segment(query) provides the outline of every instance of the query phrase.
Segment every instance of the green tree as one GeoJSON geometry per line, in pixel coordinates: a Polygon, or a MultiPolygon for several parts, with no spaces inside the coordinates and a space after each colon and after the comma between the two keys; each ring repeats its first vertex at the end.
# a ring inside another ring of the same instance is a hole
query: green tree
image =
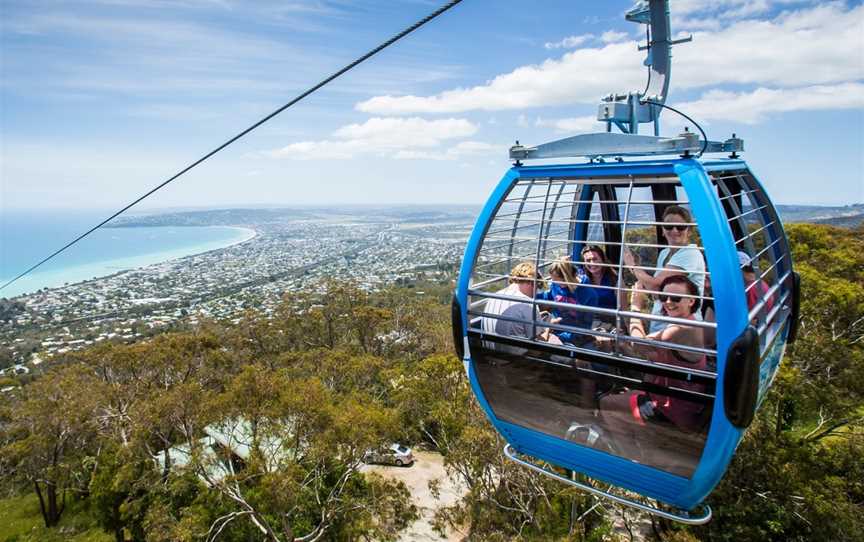
{"type": "Polygon", "coordinates": [[[801,327],[797,342],[789,349],[774,384],[754,422],[746,434],[727,473],[709,500],[716,513],[710,525],[690,531],[707,540],[864,540],[864,472],[862,468],[864,453],[864,252],[863,229],[852,230],[805,224],[793,224],[787,228],[796,266],[802,278],[801,327]]]}
{"type": "Polygon", "coordinates": [[[212,420],[206,429],[211,438],[200,439],[192,455],[197,474],[231,506],[210,525],[208,538],[231,532],[236,520],[247,520],[264,539],[275,541],[319,539],[325,532],[336,538],[361,535],[378,539],[390,539],[417,515],[403,484],[387,480],[364,477],[360,471],[364,451],[378,445],[394,432],[395,415],[373,397],[354,391],[331,390],[315,377],[302,379],[289,376],[287,371],[252,365],[243,369],[229,384],[223,393],[213,399],[208,410],[212,420]]]}
{"type": "Polygon", "coordinates": [[[20,484],[29,485],[37,494],[44,523],[48,528],[56,525],[64,511],[68,492],[85,488],[89,473],[87,464],[95,449],[97,395],[93,393],[97,383],[90,372],[79,366],[71,366],[52,371],[24,388],[22,400],[14,406],[14,414],[2,430],[7,433],[6,443],[0,450],[3,463],[9,467],[8,475],[20,484]]]}

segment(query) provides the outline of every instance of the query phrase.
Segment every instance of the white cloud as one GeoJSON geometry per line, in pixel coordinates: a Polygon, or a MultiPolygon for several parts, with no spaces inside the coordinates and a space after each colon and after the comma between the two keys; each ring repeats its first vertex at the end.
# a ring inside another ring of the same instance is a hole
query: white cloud
{"type": "Polygon", "coordinates": [[[539,127],[552,127],[556,132],[563,133],[580,133],[598,131],[601,126],[593,115],[580,117],[555,119],[548,119],[538,118],[535,124],[539,127]]]}
{"type": "Polygon", "coordinates": [[[605,43],[612,43],[622,41],[628,37],[628,33],[611,30],[605,32],[601,35],[600,40],[605,43]]]}
{"type": "Polygon", "coordinates": [[[338,129],[333,134],[337,139],[365,141],[372,145],[389,148],[416,147],[433,147],[438,146],[441,140],[472,136],[477,130],[477,126],[464,119],[444,119],[432,121],[416,117],[410,118],[371,118],[362,124],[351,124],[338,129]]]}
{"type": "Polygon", "coordinates": [[[539,65],[523,66],[509,73],[497,76],[485,85],[449,90],[431,97],[411,96],[378,96],[357,104],[356,109],[373,114],[447,113],[478,109],[485,110],[521,109],[529,107],[596,101],[601,95],[610,91],[609,80],[616,81],[612,87],[622,90],[640,87],[644,73],[640,66],[641,60],[633,52],[632,44],[610,44],[601,49],[578,49],[563,56],[561,60],[549,60],[539,65]]]}
{"type": "Polygon", "coordinates": [[[719,30],[728,25],[729,21],[762,16],[769,16],[772,10],[782,9],[807,4],[813,5],[813,0],[672,0],[671,5],[672,27],[689,31],[704,30],[719,30]]]}
{"type": "Polygon", "coordinates": [[[864,109],[864,83],[845,83],[837,85],[822,85],[791,89],[777,89],[759,88],[751,92],[730,92],[718,90],[709,91],[698,100],[680,105],[681,109],[691,116],[706,120],[732,120],[737,122],[753,124],[764,120],[771,114],[781,113],[790,111],[840,109],[864,109]]]}
{"type": "Polygon", "coordinates": [[[834,3],[810,9],[789,12],[771,21],[743,20],[719,32],[697,32],[694,36],[694,43],[676,47],[673,85],[690,88],[730,83],[791,87],[852,81],[864,78],[864,63],[861,56],[864,49],[864,6],[847,9],[842,5],[834,3]]]}
{"type": "Polygon", "coordinates": [[[546,42],[543,46],[547,49],[574,48],[594,38],[594,34],[585,34],[583,35],[567,37],[557,42],[546,42]]]}
{"type": "Polygon", "coordinates": [[[406,160],[436,160],[440,161],[449,160],[457,160],[472,157],[495,155],[506,156],[506,147],[477,141],[464,141],[442,152],[403,150],[396,153],[392,158],[406,160]]]}
{"type": "Polygon", "coordinates": [[[452,119],[429,120],[418,118],[377,118],[371,118],[361,124],[352,124],[341,127],[332,134],[334,139],[317,141],[304,141],[292,143],[281,148],[260,153],[271,158],[286,158],[303,160],[314,159],[350,159],[363,154],[391,155],[398,158],[417,157],[434,154],[429,149],[437,149],[444,141],[472,136],[478,131],[477,126],[464,119],[452,119]]]}
{"type": "Polygon", "coordinates": [[[346,160],[354,158],[356,154],[372,151],[369,147],[359,142],[322,140],[324,141],[303,141],[289,144],[281,148],[269,151],[265,151],[261,154],[269,157],[300,160],[346,160]]]}
{"type": "Polygon", "coordinates": [[[476,141],[462,141],[447,151],[451,156],[460,157],[483,155],[499,152],[506,149],[505,147],[484,142],[476,141]]]}
{"type": "MultiPolygon", "coordinates": [[[[676,46],[672,88],[702,88],[725,84],[742,84],[777,87],[794,87],[855,81],[864,78],[864,63],[861,58],[864,33],[864,6],[848,7],[842,3],[832,3],[812,8],[786,12],[772,20],[740,20],[721,30],[696,32],[693,43],[676,46]]],[[[582,48],[564,54],[561,58],[518,68],[475,87],[448,90],[434,96],[377,96],[356,105],[356,109],[373,114],[398,115],[416,113],[452,113],[473,110],[501,110],[583,103],[596,103],[606,93],[641,89],[644,84],[644,72],[641,55],[635,54],[632,42],[610,43],[598,48],[582,48]]],[[[741,1],[727,0],[727,4],[754,8],[755,4],[741,1]]]]}
{"type": "Polygon", "coordinates": [[[756,15],[765,13],[778,6],[807,3],[811,0],[671,0],[670,9],[673,15],[686,15],[699,14],[704,15],[720,13],[727,18],[738,18],[756,15]]]}

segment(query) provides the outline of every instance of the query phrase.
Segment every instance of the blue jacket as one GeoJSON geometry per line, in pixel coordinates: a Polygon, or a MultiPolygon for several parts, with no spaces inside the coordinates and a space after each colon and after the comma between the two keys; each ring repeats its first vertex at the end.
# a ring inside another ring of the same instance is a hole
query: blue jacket
{"type": "MultiPolygon", "coordinates": [[[[603,308],[615,310],[617,306],[617,283],[612,281],[612,273],[604,273],[600,286],[606,286],[615,287],[616,289],[602,288],[591,288],[597,295],[597,306],[603,308]]],[[[582,273],[587,281],[591,280],[587,276],[583,270],[582,273]]]]}
{"type": "MultiPolygon", "coordinates": [[[[576,286],[575,293],[556,283],[551,283],[549,290],[535,294],[536,300],[542,300],[598,307],[597,293],[592,288],[576,286]]],[[[550,313],[557,318],[561,317],[560,325],[591,329],[594,318],[594,314],[590,312],[558,307],[550,307],[550,313]]],[[[580,342],[580,338],[585,337],[581,335],[567,331],[560,331],[554,330],[555,334],[564,342],[580,342]]]]}

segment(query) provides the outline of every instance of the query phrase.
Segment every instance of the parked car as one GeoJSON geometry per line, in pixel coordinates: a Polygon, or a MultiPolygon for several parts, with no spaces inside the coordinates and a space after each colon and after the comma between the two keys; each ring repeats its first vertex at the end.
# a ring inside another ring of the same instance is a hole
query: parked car
{"type": "Polygon", "coordinates": [[[376,450],[370,450],[366,451],[363,457],[363,461],[368,464],[396,465],[397,466],[409,466],[413,464],[414,460],[411,449],[398,443],[394,443],[387,448],[376,450]]]}

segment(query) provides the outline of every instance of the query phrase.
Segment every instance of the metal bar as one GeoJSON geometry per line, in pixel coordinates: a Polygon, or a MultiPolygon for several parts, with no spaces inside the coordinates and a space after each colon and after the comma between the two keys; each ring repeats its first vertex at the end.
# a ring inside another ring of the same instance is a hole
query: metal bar
{"type": "MultiPolygon", "coordinates": [[[[689,200],[633,200],[629,202],[633,205],[652,205],[656,203],[658,204],[673,205],[688,205],[690,204],[689,200]]],[[[621,200],[601,200],[594,200],[593,203],[608,204],[615,204],[624,205],[625,202],[621,200]]],[[[626,185],[616,187],[619,188],[624,188],[628,186],[626,185]]]]}
{"type": "MultiPolygon", "coordinates": [[[[498,264],[507,260],[503,259],[499,259],[497,260],[487,260],[482,264],[474,267],[478,269],[498,264]]],[[[669,269],[664,267],[664,268],[648,266],[634,266],[627,268],[634,269],[640,269],[648,271],[656,271],[669,269]]],[[[553,246],[554,249],[570,243],[570,240],[554,239],[558,244],[553,246]]],[[[689,273],[681,273],[684,274],[692,274],[709,276],[711,275],[710,271],[692,271],[689,273]]],[[[523,256],[518,256],[515,258],[521,258],[522,260],[534,258],[534,252],[523,256]]],[[[547,264],[554,260],[539,260],[547,264]]],[[[626,246],[641,246],[643,245],[634,244],[626,246]]],[[[524,242],[529,241],[534,239],[529,239],[521,241],[524,242]]],[[[614,264],[603,264],[606,266],[611,266],[614,264]]],[[[651,290],[652,294],[653,293],[658,291],[651,290]]],[[[581,263],[584,265],[584,262],[578,262],[581,263]]]]}
{"type": "MultiPolygon", "coordinates": [[[[735,221],[737,221],[739,229],[742,233],[748,231],[747,222],[743,220],[743,215],[737,200],[733,197],[729,203],[730,206],[736,214],[735,221]]],[[[748,254],[756,252],[755,247],[752,240],[753,238],[748,232],[747,236],[741,238],[746,240],[745,242],[748,254]]],[[[733,195],[724,182],[720,181],[717,186],[727,195],[733,195]]],[[[743,179],[739,172],[735,177],[739,187],[744,187],[743,179]]],[[[748,196],[748,200],[752,202],[752,200],[748,196]]],[[[732,218],[726,223],[732,222],[732,218]]],[[[754,269],[758,269],[758,267],[754,267],[754,269]]],[[[736,248],[738,243],[736,242],[736,248]]]]}
{"type": "MultiPolygon", "coordinates": [[[[546,195],[544,202],[541,224],[538,233],[537,242],[537,246],[535,254],[535,272],[539,274],[539,263],[540,253],[543,243],[542,238],[543,222],[546,218],[547,209],[550,193],[552,188],[552,184],[547,185],[546,195]]],[[[536,337],[537,333],[537,310],[532,311],[532,336],[536,337]]],[[[534,305],[535,309],[537,305],[535,301],[534,305]]],[[[537,285],[535,280],[534,286],[537,285]]]]}
{"type": "MultiPolygon", "coordinates": [[[[475,297],[497,299],[511,301],[538,306],[550,306],[604,315],[614,316],[618,315],[638,318],[666,323],[706,329],[715,329],[717,325],[715,322],[709,322],[672,317],[639,312],[609,309],[584,305],[563,303],[552,301],[545,301],[539,302],[535,300],[470,289],[467,295],[475,297]]],[[[516,322],[528,323],[528,321],[515,319],[516,322]]],[[[484,315],[490,317],[497,318],[497,315],[484,315]]],[[[543,327],[550,327],[545,322],[543,327]]]]}
{"type": "MultiPolygon", "coordinates": [[[[568,359],[575,359],[576,354],[591,358],[614,365],[650,374],[663,376],[684,381],[698,381],[710,387],[716,385],[717,376],[715,373],[673,365],[656,363],[646,360],[594,349],[582,347],[567,343],[560,345],[554,345],[526,338],[510,336],[504,336],[493,333],[470,329],[469,335],[482,342],[489,342],[494,341],[503,344],[512,345],[527,349],[533,349],[547,352],[551,355],[559,355],[568,359]]],[[[715,399],[713,394],[679,388],[672,386],[659,386],[665,390],[674,390],[676,394],[689,396],[701,399],[715,399]]],[[[518,356],[528,359],[538,359],[532,356],[518,356]]],[[[505,321],[522,321],[501,317],[505,321]]],[[[643,384],[650,384],[643,381],[637,381],[643,384]]],[[[563,366],[563,363],[555,363],[563,366]]]]}
{"type": "Polygon", "coordinates": [[[771,227],[775,225],[775,221],[772,221],[750,232],[734,243],[737,245],[743,241],[750,239],[756,238],[756,234],[760,233],[771,227]]]}
{"type": "MultiPolygon", "coordinates": [[[[769,340],[766,334],[769,328],[775,328],[773,319],[779,312],[783,311],[788,313],[785,303],[778,303],[772,310],[766,318],[766,322],[761,326],[759,327],[757,331],[759,335],[765,337],[765,345],[770,344],[774,336],[769,340]]],[[[782,301],[785,302],[789,296],[788,294],[783,297],[782,301]]],[[[763,351],[759,353],[765,353],[763,351]]]]}
{"type": "MultiPolygon", "coordinates": [[[[657,203],[659,204],[678,205],[688,205],[690,204],[689,200],[634,200],[630,203],[634,205],[649,205],[657,203]]],[[[613,200],[601,200],[593,200],[593,203],[620,204],[624,204],[624,201],[615,199],[613,200]]],[[[579,183],[575,183],[571,186],[589,185],[595,185],[598,183],[587,183],[579,180],[579,183]]],[[[561,196],[577,195],[579,192],[565,192],[561,196]]],[[[620,183],[614,187],[617,188],[623,188],[629,185],[625,183],[620,183]]],[[[520,200],[512,200],[513,203],[520,200]]],[[[539,199],[539,195],[535,198],[539,199]]],[[[540,186],[542,183],[538,183],[540,186]]]]}
{"type": "MultiPolygon", "coordinates": [[[[597,216],[595,218],[581,219],[564,219],[550,220],[555,224],[572,224],[577,223],[611,225],[623,225],[623,220],[606,220],[601,217],[597,216]]],[[[633,225],[649,227],[664,226],[662,225],[696,227],[699,225],[694,222],[662,222],[643,220],[634,220],[629,223],[633,225]]],[[[531,212],[542,211],[542,209],[531,211],[526,211],[519,214],[523,215],[531,212]]],[[[528,223],[533,226],[539,222],[536,219],[528,223]]],[[[562,208],[572,207],[569,205],[561,205],[562,208]]],[[[499,219],[496,216],[493,221],[499,219]]]]}
{"type": "Polygon", "coordinates": [[[517,227],[509,227],[501,229],[488,231],[486,235],[486,239],[497,239],[493,236],[503,232],[510,231],[522,230],[526,228],[536,227],[541,225],[541,223],[536,221],[532,222],[528,221],[520,221],[523,223],[517,227]]]}
{"type": "MultiPolygon", "coordinates": [[[[518,225],[521,218],[521,212],[524,206],[525,200],[524,198],[527,198],[533,186],[532,182],[525,190],[523,195],[523,199],[518,210],[519,214],[514,220],[513,231],[514,232],[511,238],[515,237],[515,230],[518,225]]],[[[512,244],[508,254],[508,256],[512,254],[512,244]]],[[[512,264],[510,267],[512,268],[512,264]]]]}
{"type": "Polygon", "coordinates": [[[479,283],[475,283],[470,286],[472,289],[476,289],[486,285],[491,284],[498,282],[502,280],[507,280],[509,277],[506,275],[495,275],[497,278],[490,279],[479,283]]]}
{"type": "Polygon", "coordinates": [[[688,512],[676,513],[666,511],[620,496],[568,478],[517,457],[509,442],[504,448],[504,453],[507,458],[534,471],[545,475],[551,478],[591,494],[611,501],[621,505],[630,507],[656,516],[690,525],[701,525],[710,521],[712,516],[711,506],[703,505],[705,512],[697,516],[691,516],[688,512]]]}
{"type": "MultiPolygon", "coordinates": [[[[786,258],[786,254],[783,254],[781,257],[774,261],[774,263],[766,269],[763,273],[759,275],[758,279],[751,284],[745,291],[749,291],[759,280],[763,280],[768,274],[778,266],[778,264],[786,258]]],[[[790,275],[791,271],[786,271],[788,273],[784,274],[784,278],[790,275]]],[[[783,282],[778,280],[777,282],[783,282]]]]}
{"type": "MultiPolygon", "coordinates": [[[[488,238],[484,240],[484,248],[479,251],[480,255],[488,251],[498,250],[502,248],[507,247],[511,245],[514,246],[535,240],[534,238],[516,237],[511,239],[515,241],[509,245],[507,244],[496,245],[492,247],[485,247],[485,240],[500,241],[510,241],[511,238],[496,238],[488,239],[488,238]]],[[[563,241],[565,240],[559,239],[552,239],[558,241],[563,241]]],[[[569,241],[569,238],[566,240],[569,241]]]]}
{"type": "Polygon", "coordinates": [[[735,219],[739,219],[751,214],[761,211],[767,208],[767,205],[763,205],[751,208],[747,211],[742,212],[736,216],[728,220],[730,221],[735,219]]]}
{"type": "MultiPolygon", "coordinates": [[[[495,237],[487,240],[500,243],[485,247],[481,252],[481,254],[503,248],[512,245],[513,247],[529,242],[536,241],[536,237],[517,236],[512,238],[506,237],[495,237]],[[513,242],[508,244],[511,240],[513,242]]],[[[567,237],[552,237],[549,241],[562,242],[570,242],[569,234],[567,237]]],[[[552,235],[556,236],[566,234],[567,232],[563,230],[552,232],[552,235]]]]}
{"type": "MultiPolygon", "coordinates": [[[[576,286],[580,288],[602,289],[635,293],[639,293],[654,294],[663,292],[654,290],[635,288],[620,288],[616,286],[597,285],[590,283],[560,281],[557,283],[568,286],[576,286]]],[[[676,296],[689,299],[710,300],[716,299],[713,296],[686,294],[681,293],[676,296]]],[[[484,272],[475,272],[476,275],[488,277],[498,277],[495,281],[505,278],[511,278],[508,274],[484,272]]],[[[562,308],[570,308],[573,304],[550,301],[543,301],[541,305],[558,306],[562,308]]],[[[538,269],[550,265],[556,260],[537,260],[543,264],[537,264],[538,269]]],[[[471,288],[476,288],[479,286],[475,284],[471,288]]],[[[705,272],[706,276],[711,273],[705,272]]],[[[612,309],[602,309],[606,311],[612,309]]]]}
{"type": "MultiPolygon", "coordinates": [[[[765,254],[765,253],[776,245],[780,243],[780,238],[775,238],[771,243],[767,245],[761,250],[755,254],[751,256],[751,260],[757,260],[765,254]]],[[[781,255],[782,256],[775,261],[781,260],[784,255],[781,255]]]]}
{"type": "MultiPolygon", "coordinates": [[[[634,288],[622,288],[620,289],[616,286],[598,285],[586,283],[573,283],[563,282],[560,284],[573,285],[583,288],[610,290],[617,292],[642,293],[651,295],[659,293],[659,291],[653,290],[634,288]]],[[[480,291],[479,289],[489,284],[493,284],[502,280],[509,279],[509,275],[500,273],[480,272],[475,272],[475,276],[488,279],[471,285],[472,290],[480,291]]],[[[705,295],[678,294],[683,298],[692,299],[698,299],[702,301],[714,301],[716,297],[705,295]]],[[[541,305],[556,306],[554,301],[544,302],[541,305]]],[[[569,308],[574,305],[564,304],[561,308],[569,308]]],[[[607,312],[614,309],[599,309],[607,312]]],[[[550,264],[547,263],[540,266],[545,267],[550,264]]],[[[610,311],[609,316],[613,314],[610,311]]]]}
{"type": "MultiPolygon", "coordinates": [[[[758,192],[757,188],[752,190],[742,190],[737,194],[746,195],[758,192]]],[[[724,196],[717,199],[722,202],[728,199],[733,199],[737,196],[730,193],[730,195],[724,196]]],[[[729,176],[727,177],[712,177],[712,179],[717,180],[723,180],[736,178],[736,176],[729,176]]]]}
{"type": "MultiPolygon", "coordinates": [[[[571,225],[577,223],[592,225],[620,225],[624,222],[620,220],[605,220],[601,218],[587,219],[588,220],[572,219],[545,220],[542,225],[571,225]]],[[[489,237],[512,229],[508,227],[487,232],[487,238],[504,240],[510,237],[489,237]]],[[[541,226],[541,221],[535,220],[521,221],[526,223],[518,227],[519,230],[529,228],[541,226]]],[[[655,226],[660,224],[645,224],[645,221],[634,221],[630,224],[638,225],[655,226]]],[[[685,225],[693,228],[696,224],[680,223],[664,223],[675,225],[685,225]]],[[[570,206],[559,206],[559,208],[565,208],[570,206]]],[[[566,230],[562,230],[555,233],[562,233],[566,230]]]]}
{"type": "MultiPolygon", "coordinates": [[[[594,265],[602,267],[618,269],[617,264],[607,263],[590,263],[581,260],[570,262],[574,265],[594,265]]],[[[570,239],[552,239],[556,244],[552,245],[552,249],[561,247],[571,243],[570,239]]],[[[481,265],[476,266],[475,269],[485,267],[494,264],[499,263],[504,260],[487,260],[481,265]]],[[[540,259],[541,262],[550,263],[554,261],[553,259],[540,259]]],[[[693,272],[699,274],[710,275],[710,271],[693,272]]],[[[524,258],[533,258],[534,253],[531,253],[524,258]]],[[[633,244],[627,246],[635,246],[644,247],[645,245],[633,244]]],[[[667,268],[655,268],[646,267],[646,269],[653,269],[655,270],[667,268]]]]}
{"type": "MultiPolygon", "coordinates": [[[[764,346],[760,347],[760,364],[764,361],[763,356],[772,348],[774,343],[778,339],[785,323],[785,319],[779,326],[772,326],[772,333],[769,335],[765,334],[764,337],[765,337],[764,346]]],[[[764,332],[757,332],[762,336],[764,332]]]]}
{"type": "MultiPolygon", "coordinates": [[[[509,212],[504,214],[496,214],[493,219],[493,221],[503,218],[507,218],[519,215],[519,213],[515,212],[509,212]]],[[[525,211],[520,214],[527,214],[532,213],[539,212],[543,209],[534,209],[525,211]]]]}
{"type": "Polygon", "coordinates": [[[785,308],[786,302],[791,294],[790,292],[786,292],[779,298],[777,303],[773,307],[770,312],[766,315],[764,327],[759,330],[760,334],[771,325],[773,325],[776,314],[785,308]]]}
{"type": "MultiPolygon", "coordinates": [[[[537,258],[542,254],[545,256],[549,239],[551,227],[553,223],[553,218],[559,206],[559,204],[563,191],[564,185],[561,185],[561,189],[559,190],[552,207],[549,219],[546,224],[546,232],[542,235],[543,240],[542,245],[538,251],[537,258]]],[[[566,205],[561,207],[566,209],[566,205]]],[[[569,237],[569,227],[568,229],[568,239],[569,237]]]]}
{"type": "MultiPolygon", "coordinates": [[[[620,243],[608,241],[595,241],[591,240],[590,244],[601,244],[605,246],[624,246],[644,248],[665,248],[669,245],[664,245],[652,243],[637,243],[624,241],[620,243]]],[[[537,240],[533,237],[501,237],[487,238],[484,240],[501,241],[510,241],[511,239],[515,241],[532,241],[537,240]]],[[[685,247],[681,247],[695,249],[702,251],[706,250],[702,246],[696,245],[685,247]]],[[[552,240],[564,241],[564,239],[553,239],[552,240]]],[[[565,233],[564,230],[554,233],[565,233]]]]}
{"type": "MultiPolygon", "coordinates": [[[[552,180],[548,176],[540,177],[530,177],[530,171],[522,171],[523,178],[516,182],[516,186],[521,186],[529,183],[529,181],[535,180],[540,185],[550,182],[554,183],[565,182],[569,184],[616,185],[627,186],[631,175],[616,177],[577,177],[557,176],[552,180]]],[[[644,187],[656,184],[669,184],[680,183],[680,179],[676,176],[666,177],[661,177],[649,174],[639,176],[633,174],[634,183],[640,187],[644,187]]]]}
{"type": "MultiPolygon", "coordinates": [[[[628,269],[638,269],[646,271],[652,271],[669,270],[670,268],[663,267],[649,266],[637,265],[639,266],[628,266],[628,269]]],[[[707,271],[687,271],[681,270],[680,274],[687,275],[692,274],[710,276],[710,272],[706,270],[707,271]]],[[[636,245],[627,245],[630,246],[638,246],[636,245]]],[[[657,292],[656,290],[651,292],[657,292]]]]}
{"type": "MultiPolygon", "coordinates": [[[[766,300],[777,294],[784,281],[791,277],[793,272],[787,270],[787,273],[773,286],[768,289],[754,306],[748,313],[748,319],[752,320],[753,318],[757,316],[766,303],[766,300]]],[[[783,294],[788,296],[788,291],[783,294]]],[[[779,306],[779,303],[775,304],[779,306]]]]}

